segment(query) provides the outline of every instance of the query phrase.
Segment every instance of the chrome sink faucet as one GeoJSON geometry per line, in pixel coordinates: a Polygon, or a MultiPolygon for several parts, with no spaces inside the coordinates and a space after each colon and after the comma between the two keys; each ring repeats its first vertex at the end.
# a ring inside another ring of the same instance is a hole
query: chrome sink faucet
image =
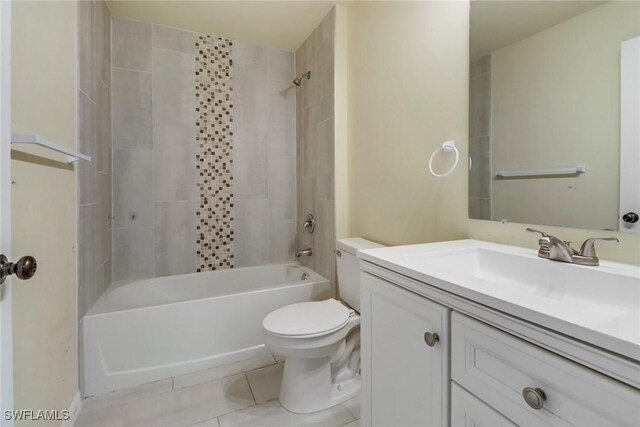
{"type": "Polygon", "coordinates": [[[540,257],[552,260],[589,266],[599,266],[599,258],[596,256],[594,243],[596,240],[613,241],[619,242],[619,239],[615,237],[597,238],[588,238],[582,245],[580,251],[573,249],[569,242],[564,241],[543,231],[527,228],[526,231],[540,233],[542,237],[538,241],[539,246],[538,255],[540,257]]]}

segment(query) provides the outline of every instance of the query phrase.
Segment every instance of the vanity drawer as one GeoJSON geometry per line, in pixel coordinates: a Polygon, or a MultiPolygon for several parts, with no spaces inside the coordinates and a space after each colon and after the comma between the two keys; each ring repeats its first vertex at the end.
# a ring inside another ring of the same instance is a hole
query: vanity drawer
{"type": "Polygon", "coordinates": [[[517,426],[496,411],[455,383],[454,381],[451,386],[451,427],[514,427],[517,426]]]}
{"type": "Polygon", "coordinates": [[[630,387],[490,326],[461,314],[453,312],[451,320],[452,379],[518,425],[556,425],[605,426],[618,425],[637,426],[640,419],[640,390],[630,387]],[[544,395],[543,407],[537,410],[529,406],[522,396],[524,388],[531,388],[528,394],[532,399],[544,395]]]}

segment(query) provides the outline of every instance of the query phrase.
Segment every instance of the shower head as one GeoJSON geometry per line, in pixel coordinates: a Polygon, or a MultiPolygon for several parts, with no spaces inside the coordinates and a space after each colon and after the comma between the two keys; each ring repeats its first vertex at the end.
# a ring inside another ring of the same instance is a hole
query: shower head
{"type": "Polygon", "coordinates": [[[294,84],[299,87],[301,84],[304,78],[310,79],[311,77],[311,71],[308,71],[304,73],[295,78],[293,81],[294,84]]]}

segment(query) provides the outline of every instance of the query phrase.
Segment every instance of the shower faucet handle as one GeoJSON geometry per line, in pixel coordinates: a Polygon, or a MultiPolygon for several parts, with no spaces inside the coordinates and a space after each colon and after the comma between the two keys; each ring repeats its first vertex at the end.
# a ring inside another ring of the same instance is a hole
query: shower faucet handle
{"type": "Polygon", "coordinates": [[[302,228],[303,232],[309,232],[311,235],[315,230],[315,219],[313,215],[312,214],[308,214],[305,218],[305,222],[303,223],[302,228]]]}

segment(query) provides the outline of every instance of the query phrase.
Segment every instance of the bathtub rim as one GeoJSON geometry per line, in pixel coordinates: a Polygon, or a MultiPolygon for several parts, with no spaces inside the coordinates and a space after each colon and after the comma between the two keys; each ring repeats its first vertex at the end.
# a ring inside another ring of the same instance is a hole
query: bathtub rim
{"type": "MultiPolygon", "coordinates": [[[[160,280],[168,280],[180,277],[188,278],[196,275],[217,273],[216,271],[200,272],[196,272],[167,276],[140,279],[124,280],[113,282],[109,286],[84,315],[81,320],[83,320],[88,317],[101,316],[105,316],[130,311],[150,309],[161,306],[164,306],[189,303],[198,300],[204,300],[221,298],[235,295],[246,292],[251,293],[257,293],[285,287],[306,285],[314,283],[331,282],[331,281],[310,268],[298,262],[292,261],[287,262],[271,263],[258,266],[250,266],[217,271],[230,271],[242,269],[253,270],[257,270],[265,267],[282,266],[292,266],[299,267],[305,272],[310,273],[308,279],[289,282],[276,283],[268,286],[263,286],[241,292],[229,293],[225,293],[218,295],[210,295],[205,297],[188,299],[134,307],[118,308],[111,307],[109,311],[100,310],[96,312],[96,308],[106,304],[102,303],[108,296],[112,292],[125,286],[135,284],[142,282],[160,280]]],[[[334,286],[333,293],[337,293],[334,286]]]]}

